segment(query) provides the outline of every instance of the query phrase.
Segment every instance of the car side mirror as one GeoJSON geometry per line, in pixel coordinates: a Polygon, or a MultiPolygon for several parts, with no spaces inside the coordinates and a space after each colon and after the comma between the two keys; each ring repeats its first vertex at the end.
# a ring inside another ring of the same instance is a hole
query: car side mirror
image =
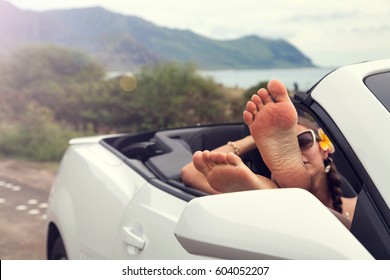
{"type": "Polygon", "coordinates": [[[174,232],[177,239],[188,253],[223,259],[346,259],[374,259],[371,255],[353,235],[319,200],[306,190],[300,189],[272,189],[229,193],[196,198],[189,202],[182,214],[177,224],[174,232]]]}

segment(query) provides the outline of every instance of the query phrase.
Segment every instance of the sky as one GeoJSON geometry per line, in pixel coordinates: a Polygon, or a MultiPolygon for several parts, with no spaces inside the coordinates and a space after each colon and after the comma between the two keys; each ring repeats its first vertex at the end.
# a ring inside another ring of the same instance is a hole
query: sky
{"type": "Polygon", "coordinates": [[[120,14],[138,16],[159,26],[180,29],[188,29],[200,35],[219,40],[235,39],[243,36],[254,35],[274,39],[285,39],[296,47],[312,60],[315,65],[327,67],[340,66],[375,59],[390,58],[390,0],[326,0],[322,1],[306,0],[188,0],[68,0],[64,1],[48,0],[6,0],[21,9],[39,11],[99,6],[120,14]]]}

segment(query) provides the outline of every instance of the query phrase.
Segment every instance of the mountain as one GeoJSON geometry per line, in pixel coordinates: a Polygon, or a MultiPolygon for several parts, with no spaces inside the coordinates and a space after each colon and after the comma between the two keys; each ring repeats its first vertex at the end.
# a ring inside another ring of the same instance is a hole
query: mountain
{"type": "Polygon", "coordinates": [[[313,66],[311,60],[292,45],[284,40],[276,40],[252,36],[248,36],[234,40],[216,40],[205,37],[188,30],[171,29],[159,26],[135,16],[126,16],[98,7],[40,12],[36,12],[19,9],[7,2],[0,0],[0,37],[3,41],[0,45],[0,53],[25,44],[38,43],[56,44],[82,50],[101,61],[110,70],[127,70],[148,63],[170,60],[179,61],[194,61],[201,69],[254,68],[299,67],[313,66]]]}

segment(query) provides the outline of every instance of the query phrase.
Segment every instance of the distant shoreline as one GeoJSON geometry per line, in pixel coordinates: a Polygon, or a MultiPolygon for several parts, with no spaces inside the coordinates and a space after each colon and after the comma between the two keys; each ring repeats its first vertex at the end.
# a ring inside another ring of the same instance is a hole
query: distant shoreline
{"type": "MultiPolygon", "coordinates": [[[[324,75],[339,67],[320,67],[316,66],[314,67],[281,68],[243,69],[231,69],[207,70],[199,69],[198,72],[204,77],[211,77],[216,82],[228,88],[237,88],[246,89],[256,85],[260,82],[272,79],[278,79],[284,82],[288,88],[293,88],[297,85],[300,90],[306,90],[320,80],[324,75]]],[[[110,79],[123,75],[134,75],[137,71],[107,71],[106,79],[110,79]]]]}
{"type": "Polygon", "coordinates": [[[312,86],[328,73],[337,68],[338,67],[304,67],[302,68],[281,68],[259,69],[237,69],[215,70],[199,70],[199,73],[205,77],[209,77],[213,78],[215,82],[222,84],[226,87],[235,88],[241,88],[246,89],[256,85],[260,82],[267,81],[271,79],[278,79],[284,82],[289,89],[298,86],[300,90],[306,90],[312,86]]]}

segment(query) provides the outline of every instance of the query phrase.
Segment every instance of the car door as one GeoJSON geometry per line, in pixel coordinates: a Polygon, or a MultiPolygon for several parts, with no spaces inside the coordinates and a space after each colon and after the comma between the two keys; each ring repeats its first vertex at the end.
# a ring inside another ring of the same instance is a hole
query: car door
{"type": "Polygon", "coordinates": [[[155,186],[165,184],[156,180],[155,185],[149,183],[140,190],[129,203],[121,220],[120,226],[117,231],[117,235],[112,255],[112,259],[142,259],[146,260],[155,259],[198,259],[202,257],[189,254],[180,244],[175,237],[173,232],[177,222],[187,203],[188,202],[171,194],[155,186]]]}

